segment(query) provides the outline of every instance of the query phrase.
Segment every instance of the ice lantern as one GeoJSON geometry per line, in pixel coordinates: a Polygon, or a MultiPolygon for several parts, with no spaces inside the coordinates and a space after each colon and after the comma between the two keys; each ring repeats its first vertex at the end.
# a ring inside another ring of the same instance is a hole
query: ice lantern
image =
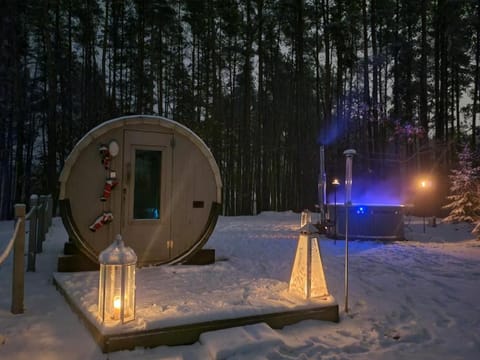
{"type": "Polygon", "coordinates": [[[322,260],[320,250],[317,239],[318,235],[318,229],[310,223],[306,223],[300,230],[300,234],[290,280],[289,285],[289,291],[305,299],[324,297],[328,296],[329,294],[324,273],[322,260]]]}
{"type": "Polygon", "coordinates": [[[301,223],[300,227],[302,227],[311,222],[311,212],[310,214],[309,210],[304,210],[301,214],[301,223]]]}
{"type": "Polygon", "coordinates": [[[135,270],[137,261],[137,257],[134,251],[129,247],[125,246],[123,241],[121,235],[117,235],[114,242],[99,255],[100,270],[99,285],[98,312],[99,319],[103,323],[125,323],[135,319],[135,270]]]}

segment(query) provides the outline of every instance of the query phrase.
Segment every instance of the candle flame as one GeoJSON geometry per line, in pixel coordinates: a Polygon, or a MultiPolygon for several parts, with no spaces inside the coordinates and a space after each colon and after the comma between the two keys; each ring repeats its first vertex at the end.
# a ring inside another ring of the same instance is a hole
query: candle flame
{"type": "Polygon", "coordinates": [[[119,298],[118,296],[114,298],[114,302],[113,303],[114,309],[120,309],[121,307],[121,303],[120,296],[119,298]]]}

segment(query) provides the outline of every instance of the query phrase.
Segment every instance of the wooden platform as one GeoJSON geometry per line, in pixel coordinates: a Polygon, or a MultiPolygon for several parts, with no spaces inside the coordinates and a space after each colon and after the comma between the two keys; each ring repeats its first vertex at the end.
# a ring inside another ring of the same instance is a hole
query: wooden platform
{"type": "MultiPolygon", "coordinates": [[[[184,345],[191,344],[197,341],[202,333],[210,331],[259,323],[265,323],[276,329],[304,320],[311,319],[339,322],[338,305],[332,297],[326,302],[310,302],[300,301],[299,306],[291,306],[287,309],[280,311],[267,306],[263,308],[256,305],[253,315],[232,308],[229,313],[234,315],[227,318],[220,318],[217,313],[203,318],[183,319],[188,321],[186,322],[179,318],[177,325],[172,321],[156,326],[154,322],[150,329],[138,329],[138,325],[119,325],[115,327],[106,327],[99,322],[84,303],[87,297],[90,303],[96,298],[91,294],[83,295],[78,292],[79,286],[75,291],[69,288],[71,283],[79,280],[70,281],[66,273],[55,273],[53,279],[55,285],[71,307],[81,318],[104,353],[141,347],[153,347],[163,345],[184,345]]],[[[96,274],[91,274],[89,280],[85,282],[87,286],[93,282],[96,274]]]]}

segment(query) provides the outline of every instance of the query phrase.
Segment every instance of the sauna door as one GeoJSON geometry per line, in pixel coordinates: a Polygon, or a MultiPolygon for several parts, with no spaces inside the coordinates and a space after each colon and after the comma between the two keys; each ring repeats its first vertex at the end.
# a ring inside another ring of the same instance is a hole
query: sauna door
{"type": "Polygon", "coordinates": [[[172,170],[172,134],[125,130],[124,137],[124,164],[122,184],[121,231],[126,244],[134,249],[138,257],[139,265],[145,265],[166,262],[171,256],[170,252],[171,244],[171,216],[172,170]]]}

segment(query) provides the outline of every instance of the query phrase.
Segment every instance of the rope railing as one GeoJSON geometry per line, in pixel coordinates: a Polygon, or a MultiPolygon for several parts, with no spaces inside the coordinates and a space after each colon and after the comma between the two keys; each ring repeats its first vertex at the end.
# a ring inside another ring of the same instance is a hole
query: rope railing
{"type": "Polygon", "coordinates": [[[29,234],[27,271],[35,271],[35,263],[36,253],[42,252],[42,243],[45,239],[45,235],[51,225],[52,217],[52,198],[50,195],[46,196],[31,195],[30,200],[30,211],[26,214],[26,204],[16,204],[14,208],[16,222],[14,231],[12,236],[6,247],[0,255],[0,266],[6,260],[13,249],[12,291],[12,297],[11,312],[15,314],[24,313],[24,277],[25,237],[26,233],[25,229],[25,225],[27,218],[29,221],[29,234]]]}
{"type": "Polygon", "coordinates": [[[31,208],[29,212],[26,214],[25,218],[26,220],[30,220],[30,217],[31,219],[33,212],[34,214],[35,209],[33,208],[31,208]]]}
{"type": "Polygon", "coordinates": [[[3,252],[0,256],[0,266],[7,259],[13,247],[13,245],[18,235],[20,226],[23,219],[19,219],[16,223],[14,232],[9,242],[3,252]]]}

